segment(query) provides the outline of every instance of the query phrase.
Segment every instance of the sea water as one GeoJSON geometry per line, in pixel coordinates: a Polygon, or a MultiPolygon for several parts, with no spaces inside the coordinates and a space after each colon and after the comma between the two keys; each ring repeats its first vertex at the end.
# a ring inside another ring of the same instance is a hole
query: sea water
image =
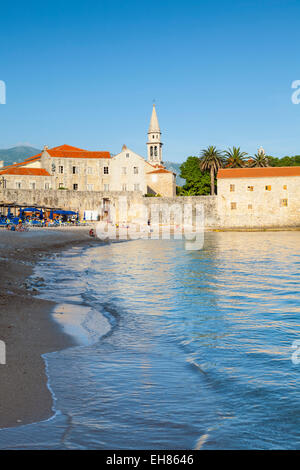
{"type": "Polygon", "coordinates": [[[41,297],[55,299],[58,303],[53,317],[77,340],[79,346],[45,355],[49,384],[54,400],[54,414],[50,420],[0,431],[0,448],[81,449],[293,449],[299,447],[300,403],[300,364],[292,360],[293,342],[300,339],[300,297],[299,292],[300,232],[259,232],[255,233],[206,233],[203,250],[187,251],[182,240],[139,240],[82,248],[75,248],[40,263],[35,274],[45,279],[45,286],[39,290],[41,297]]]}

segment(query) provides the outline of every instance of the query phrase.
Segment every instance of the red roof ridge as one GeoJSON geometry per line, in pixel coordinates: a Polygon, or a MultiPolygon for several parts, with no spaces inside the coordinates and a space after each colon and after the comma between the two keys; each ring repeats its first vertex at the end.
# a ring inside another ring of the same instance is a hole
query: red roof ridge
{"type": "Polygon", "coordinates": [[[172,173],[172,172],[164,168],[158,168],[160,169],[156,169],[147,173],[147,174],[160,173],[172,173]]]}
{"type": "Polygon", "coordinates": [[[256,177],[267,177],[290,176],[300,176],[300,166],[298,167],[265,167],[243,168],[237,168],[219,169],[217,176],[218,179],[229,178],[240,178],[249,177],[247,178],[256,177]]]}
{"type": "Polygon", "coordinates": [[[106,151],[99,151],[77,150],[58,150],[48,149],[47,152],[50,156],[60,158],[111,158],[110,152],[106,151]]]}
{"type": "MultiPolygon", "coordinates": [[[[55,150],[72,151],[81,151],[79,152],[85,151],[83,152],[87,151],[88,153],[88,150],[83,149],[68,145],[69,144],[64,144],[56,147],[50,148],[48,149],[51,150],[55,150]]],[[[46,149],[47,151],[49,150],[47,149],[46,149]]]]}
{"type": "Polygon", "coordinates": [[[32,168],[20,167],[18,168],[10,168],[6,170],[2,170],[1,169],[0,174],[5,175],[24,175],[43,176],[50,176],[50,175],[45,169],[37,168],[32,168]]]}

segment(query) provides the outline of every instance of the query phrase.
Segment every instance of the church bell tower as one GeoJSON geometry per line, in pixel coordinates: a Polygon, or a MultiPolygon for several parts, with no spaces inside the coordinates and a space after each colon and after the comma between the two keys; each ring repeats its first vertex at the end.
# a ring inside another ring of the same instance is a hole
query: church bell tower
{"type": "Polygon", "coordinates": [[[155,108],[155,104],[153,104],[153,108],[149,127],[148,131],[147,152],[148,162],[152,164],[162,164],[162,152],[161,133],[155,108]]]}

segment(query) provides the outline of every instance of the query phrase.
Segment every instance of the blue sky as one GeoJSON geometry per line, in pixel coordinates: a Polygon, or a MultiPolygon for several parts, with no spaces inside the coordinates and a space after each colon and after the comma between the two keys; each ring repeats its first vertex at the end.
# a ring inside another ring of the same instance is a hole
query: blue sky
{"type": "Polygon", "coordinates": [[[1,2],[0,35],[0,79],[7,83],[7,105],[0,105],[0,149],[26,142],[40,149],[45,144],[53,146],[65,143],[89,149],[119,152],[123,143],[142,155],[146,153],[146,134],[150,118],[153,99],[155,99],[164,143],[164,159],[179,162],[212,143],[222,149],[235,145],[241,146],[243,150],[253,154],[261,144],[268,154],[277,156],[300,154],[300,105],[291,104],[292,82],[300,78],[299,28],[300,2],[288,0],[256,1],[147,0],[49,1],[1,2]]]}

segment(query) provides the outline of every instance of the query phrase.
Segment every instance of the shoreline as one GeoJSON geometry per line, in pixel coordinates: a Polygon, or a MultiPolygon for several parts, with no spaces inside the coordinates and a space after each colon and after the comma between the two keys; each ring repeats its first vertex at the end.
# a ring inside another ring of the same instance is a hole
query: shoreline
{"type": "Polygon", "coordinates": [[[46,256],[54,252],[59,252],[69,247],[88,244],[92,245],[104,242],[89,238],[87,227],[66,230],[34,231],[21,233],[0,231],[0,339],[6,343],[6,365],[0,364],[0,429],[19,426],[48,419],[53,415],[53,398],[48,386],[48,377],[46,373],[46,364],[42,354],[56,351],[77,345],[75,339],[65,333],[51,315],[57,302],[36,298],[35,292],[30,291],[26,285],[26,280],[32,275],[35,264],[46,256]]]}
{"type": "MultiPolygon", "coordinates": [[[[0,364],[0,429],[19,426],[49,419],[53,414],[53,397],[48,387],[48,377],[46,373],[46,363],[42,355],[77,345],[76,340],[65,332],[51,315],[58,302],[38,298],[34,295],[39,291],[29,290],[27,280],[32,274],[36,263],[52,253],[56,253],[75,246],[94,245],[105,244],[105,241],[91,238],[88,233],[90,227],[70,227],[62,229],[40,229],[22,233],[0,230],[0,339],[6,343],[6,365],[0,364]]],[[[225,231],[243,232],[237,229],[225,231]]],[[[217,232],[224,230],[220,230],[209,230],[217,232]]]]}

